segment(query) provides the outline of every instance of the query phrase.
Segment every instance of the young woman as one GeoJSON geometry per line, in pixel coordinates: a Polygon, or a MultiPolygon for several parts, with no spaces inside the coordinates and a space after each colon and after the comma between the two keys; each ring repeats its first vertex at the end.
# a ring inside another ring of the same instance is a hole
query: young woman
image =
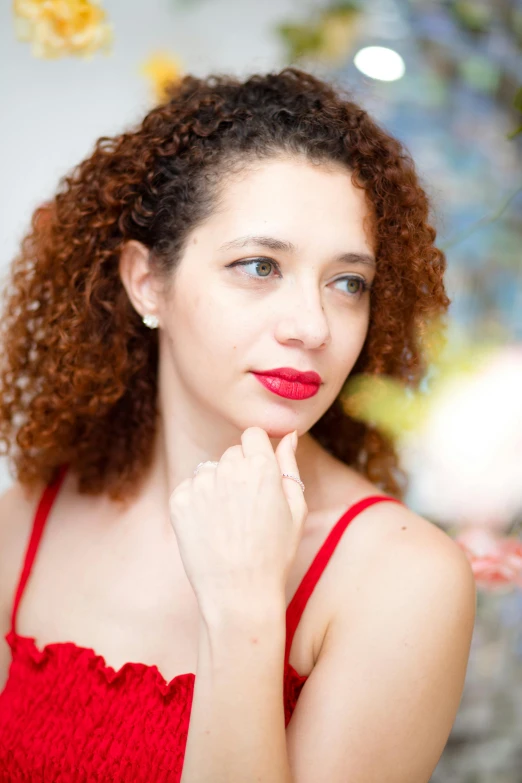
{"type": "Polygon", "coordinates": [[[0,662],[0,779],[4,781],[140,781],[308,783],[422,783],[428,781],[446,743],[461,699],[474,622],[475,588],[469,563],[450,537],[402,503],[404,483],[391,442],[345,414],[339,396],[349,375],[365,371],[418,383],[425,369],[417,336],[426,320],[444,312],[449,304],[443,285],[445,262],[428,219],[429,205],[408,153],[342,91],[296,68],[248,78],[186,76],[135,130],[99,140],[92,155],[63,180],[54,201],[37,211],[12,270],[4,301],[0,409],[2,437],[16,480],[0,500],[0,595],[3,635],[0,662]]]}

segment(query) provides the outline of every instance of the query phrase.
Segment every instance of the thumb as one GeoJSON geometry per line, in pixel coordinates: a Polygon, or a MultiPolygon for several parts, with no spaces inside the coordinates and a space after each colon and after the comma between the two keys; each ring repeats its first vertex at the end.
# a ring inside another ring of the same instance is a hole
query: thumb
{"type": "MultiPolygon", "coordinates": [[[[295,480],[284,477],[281,477],[282,488],[290,508],[295,523],[300,524],[304,518],[306,511],[306,505],[302,488],[295,480]]],[[[281,474],[285,473],[300,478],[299,471],[292,442],[294,433],[292,431],[282,439],[276,448],[275,455],[278,462],[281,474]]],[[[297,431],[295,431],[296,442],[297,440],[297,431]]]]}

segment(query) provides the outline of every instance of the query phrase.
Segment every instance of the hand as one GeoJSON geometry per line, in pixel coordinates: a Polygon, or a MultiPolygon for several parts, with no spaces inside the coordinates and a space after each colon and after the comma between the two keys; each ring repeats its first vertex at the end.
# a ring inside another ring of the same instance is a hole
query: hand
{"type": "Polygon", "coordinates": [[[283,472],[299,475],[290,433],[281,440],[275,452],[264,429],[251,426],[242,433],[240,445],[230,447],[223,454],[217,466],[202,466],[196,476],[180,483],[170,496],[169,507],[171,521],[177,538],[182,561],[202,611],[219,609],[230,603],[247,607],[253,602],[271,598],[278,592],[284,598],[286,579],[300,540],[307,509],[303,491],[297,482],[281,476],[283,472]]]}

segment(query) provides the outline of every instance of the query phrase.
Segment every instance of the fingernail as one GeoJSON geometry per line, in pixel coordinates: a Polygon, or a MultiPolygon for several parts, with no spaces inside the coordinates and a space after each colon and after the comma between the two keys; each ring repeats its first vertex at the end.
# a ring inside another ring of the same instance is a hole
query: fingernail
{"type": "Polygon", "coordinates": [[[297,430],[295,430],[292,435],[292,445],[295,453],[297,447],[298,441],[298,439],[297,430]]]}

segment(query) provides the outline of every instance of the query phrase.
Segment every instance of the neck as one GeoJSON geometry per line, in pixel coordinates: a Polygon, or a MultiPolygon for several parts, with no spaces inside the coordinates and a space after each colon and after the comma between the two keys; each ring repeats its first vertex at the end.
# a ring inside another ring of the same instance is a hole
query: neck
{"type": "MultiPolygon", "coordinates": [[[[204,438],[200,425],[194,430],[190,429],[189,420],[183,416],[176,417],[175,421],[166,421],[164,416],[159,414],[151,467],[147,472],[140,494],[140,506],[143,502],[149,510],[148,518],[162,517],[166,525],[171,525],[168,516],[168,502],[171,494],[178,485],[187,478],[192,478],[197,464],[207,460],[218,461],[229,446],[241,444],[241,433],[221,433],[219,438],[214,427],[206,431],[212,434],[204,438]]],[[[296,456],[300,476],[306,488],[307,503],[311,509],[313,504],[308,502],[316,493],[321,477],[324,454],[322,448],[308,433],[304,433],[299,439],[296,456]]],[[[275,450],[280,440],[271,438],[270,442],[275,450]]]]}

